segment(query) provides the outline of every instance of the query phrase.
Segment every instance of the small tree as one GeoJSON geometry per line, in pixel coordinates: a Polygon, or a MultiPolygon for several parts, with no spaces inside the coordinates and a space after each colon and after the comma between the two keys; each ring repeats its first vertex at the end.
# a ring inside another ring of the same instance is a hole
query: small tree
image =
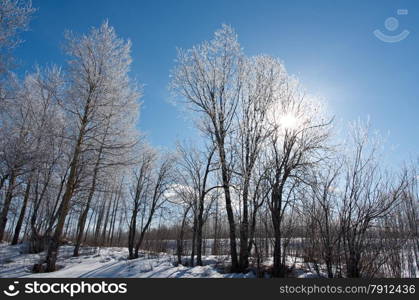
{"type": "Polygon", "coordinates": [[[203,232],[203,228],[207,218],[213,199],[209,194],[213,190],[221,187],[217,185],[211,185],[211,176],[214,171],[219,171],[213,160],[215,148],[211,146],[204,151],[200,151],[194,148],[178,144],[177,149],[179,158],[178,161],[179,178],[178,183],[181,187],[178,192],[191,206],[193,214],[193,231],[192,240],[191,265],[194,266],[195,247],[197,258],[197,265],[202,265],[202,254],[203,232]]]}
{"type": "Polygon", "coordinates": [[[348,277],[359,277],[366,274],[367,270],[365,268],[366,264],[364,257],[367,253],[368,247],[375,247],[376,240],[368,240],[368,235],[370,230],[376,221],[388,215],[401,201],[403,192],[405,188],[406,178],[404,174],[400,179],[389,177],[380,167],[378,163],[380,140],[375,136],[370,133],[369,125],[365,125],[360,122],[352,124],[350,139],[349,143],[346,145],[349,151],[345,159],[344,172],[344,184],[341,194],[342,199],[339,214],[345,252],[346,272],[348,277]]]}
{"type": "Polygon", "coordinates": [[[168,193],[173,183],[173,173],[174,159],[172,155],[167,155],[160,158],[153,167],[151,175],[149,179],[145,193],[142,199],[141,208],[142,210],[141,214],[140,233],[138,240],[135,245],[134,258],[138,258],[139,250],[142,245],[146,233],[152,224],[153,219],[157,211],[159,211],[168,199],[168,193]]]}

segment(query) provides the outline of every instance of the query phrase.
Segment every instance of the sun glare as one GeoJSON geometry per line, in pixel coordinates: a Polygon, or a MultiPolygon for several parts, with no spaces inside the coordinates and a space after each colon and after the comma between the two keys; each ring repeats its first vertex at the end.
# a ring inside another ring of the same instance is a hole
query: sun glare
{"type": "Polygon", "coordinates": [[[288,129],[295,129],[297,126],[298,121],[294,114],[289,113],[284,115],[280,118],[280,123],[283,128],[288,129]]]}

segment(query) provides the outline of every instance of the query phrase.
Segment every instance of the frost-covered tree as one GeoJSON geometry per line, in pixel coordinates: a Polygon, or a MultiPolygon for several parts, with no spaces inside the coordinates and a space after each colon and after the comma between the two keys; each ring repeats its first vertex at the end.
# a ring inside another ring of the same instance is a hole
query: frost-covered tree
{"type": "Polygon", "coordinates": [[[11,55],[11,51],[22,42],[18,35],[21,32],[27,30],[30,19],[35,10],[31,5],[31,1],[19,0],[2,0],[0,3],[0,100],[4,100],[10,91],[6,84],[7,77],[8,77],[13,59],[11,55]]]}
{"type": "MultiPolygon", "coordinates": [[[[321,103],[308,96],[301,87],[297,79],[288,75],[279,80],[283,81],[276,93],[276,99],[269,108],[267,124],[271,133],[265,144],[263,152],[266,169],[265,173],[270,187],[270,198],[268,202],[269,209],[271,213],[272,225],[274,233],[273,276],[285,276],[285,260],[284,227],[286,220],[286,214],[291,215],[295,207],[295,193],[297,188],[306,183],[305,177],[316,164],[325,159],[330,133],[330,122],[322,109],[321,103]]],[[[282,68],[279,61],[276,68],[282,68]]],[[[288,220],[292,221],[292,217],[288,220]]]]}
{"type": "Polygon", "coordinates": [[[198,126],[214,145],[217,151],[221,171],[222,185],[224,190],[225,202],[229,225],[230,248],[233,271],[237,271],[239,267],[236,243],[236,224],[232,205],[231,188],[231,172],[228,149],[228,142],[233,131],[235,115],[239,99],[242,81],[242,75],[243,55],[234,29],[224,24],[221,29],[216,31],[214,37],[211,41],[203,43],[188,50],[179,50],[176,68],[172,71],[171,88],[186,101],[191,110],[198,112],[202,118],[198,126]]]}
{"type": "Polygon", "coordinates": [[[286,78],[286,73],[284,69],[277,59],[267,56],[257,56],[248,58],[244,62],[242,80],[242,84],[236,116],[237,116],[237,130],[235,136],[235,145],[234,154],[238,159],[236,174],[238,178],[238,182],[240,197],[241,212],[240,227],[240,252],[239,261],[241,270],[245,271],[249,263],[249,255],[252,248],[252,242],[249,243],[249,235],[254,224],[253,220],[260,205],[258,195],[261,177],[260,174],[255,174],[255,167],[259,160],[262,148],[271,133],[270,129],[267,125],[269,114],[269,110],[277,99],[280,89],[286,78]],[[250,211],[253,216],[250,218],[250,211]]]}
{"type": "MultiPolygon", "coordinates": [[[[62,134],[65,124],[64,116],[58,104],[58,100],[62,95],[64,87],[64,81],[60,69],[56,67],[52,67],[44,70],[38,68],[35,73],[27,75],[24,82],[23,87],[19,94],[19,101],[23,101],[22,106],[27,107],[28,111],[28,118],[30,121],[29,133],[32,137],[30,149],[31,155],[27,162],[25,167],[26,171],[25,182],[26,187],[18,221],[15,229],[12,244],[17,244],[26,210],[33,187],[33,182],[39,182],[38,176],[43,170],[53,168],[54,160],[50,160],[54,155],[54,146],[62,143],[62,134]]],[[[48,186],[48,182],[44,182],[45,186],[48,186]]]]}
{"type": "MultiPolygon", "coordinates": [[[[23,83],[15,91],[16,99],[10,102],[1,112],[2,121],[0,131],[3,138],[0,144],[2,150],[0,155],[2,166],[3,178],[8,178],[8,186],[2,211],[2,215],[0,225],[0,239],[3,238],[3,233],[6,227],[8,211],[13,197],[15,188],[18,183],[24,182],[27,187],[27,192],[23,204],[21,212],[21,217],[23,218],[30,191],[30,186],[36,172],[41,166],[51,144],[51,138],[62,123],[57,105],[57,97],[62,89],[63,80],[59,69],[54,68],[44,70],[38,69],[35,73],[27,75],[23,83]]],[[[18,225],[15,231],[17,236],[19,232],[22,220],[18,220],[18,225]]],[[[16,242],[17,237],[13,240],[16,242]]]]}
{"type": "Polygon", "coordinates": [[[97,158],[101,158],[100,150],[113,154],[108,156],[109,161],[113,164],[119,163],[121,158],[125,161],[125,157],[119,155],[121,150],[130,150],[135,144],[137,139],[134,128],[138,110],[139,91],[128,75],[131,62],[130,51],[131,43],[118,38],[113,28],[106,21],[98,28],[93,28],[88,35],[76,36],[70,33],[66,34],[67,43],[66,50],[70,58],[68,62],[68,92],[61,104],[66,113],[69,117],[72,133],[69,137],[72,141],[69,170],[59,208],[56,226],[49,245],[46,260],[46,271],[54,271],[61,237],[63,232],[64,224],[71,205],[71,200],[80,182],[78,180],[83,167],[84,157],[93,151],[97,152],[97,158]]]}
{"type": "MultiPolygon", "coordinates": [[[[30,18],[34,10],[31,5],[31,1],[5,0],[0,2],[0,113],[6,113],[2,115],[2,119],[7,118],[6,114],[10,114],[10,112],[2,112],[9,104],[9,100],[11,103],[16,100],[19,88],[19,84],[16,77],[10,73],[10,66],[12,59],[10,51],[18,45],[21,41],[18,36],[18,33],[27,29],[30,18]]],[[[10,174],[4,171],[4,159],[0,163],[1,178],[0,181],[0,191],[10,174]]],[[[0,130],[2,130],[1,134],[6,134],[8,130],[3,128],[11,125],[2,123],[0,130]]],[[[8,137],[2,136],[1,140],[5,141],[8,137]]]]}

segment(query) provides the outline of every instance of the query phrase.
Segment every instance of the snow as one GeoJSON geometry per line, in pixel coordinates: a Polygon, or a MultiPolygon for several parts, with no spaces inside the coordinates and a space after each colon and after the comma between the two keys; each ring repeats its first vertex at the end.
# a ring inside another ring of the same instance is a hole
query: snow
{"type": "MultiPolygon", "coordinates": [[[[154,278],[255,278],[255,272],[244,273],[227,273],[223,271],[229,263],[229,256],[203,256],[203,266],[190,267],[176,264],[176,258],[173,254],[161,253],[140,253],[140,258],[133,260],[128,260],[128,248],[108,247],[82,247],[80,257],[73,257],[73,246],[69,245],[60,247],[59,255],[57,264],[61,267],[58,271],[49,273],[32,273],[31,268],[36,263],[40,263],[45,257],[45,253],[35,254],[28,254],[25,244],[16,245],[12,246],[6,243],[0,243],[0,277],[12,278],[23,277],[48,278],[154,278]]],[[[321,264],[318,265],[318,273],[314,263],[306,262],[300,257],[287,255],[285,263],[292,271],[288,276],[300,278],[310,278],[327,277],[325,266],[321,264]]],[[[401,276],[405,277],[419,277],[419,271],[415,269],[409,273],[406,269],[401,276]]],[[[263,262],[263,268],[269,268],[274,261],[271,256],[263,262]]],[[[186,264],[189,258],[185,257],[182,261],[186,264]]],[[[407,269],[407,260],[404,267],[407,269]]],[[[270,276],[266,273],[265,278],[270,276]]]]}
{"type": "Polygon", "coordinates": [[[164,253],[157,254],[143,253],[138,259],[132,260],[127,260],[128,252],[126,248],[83,248],[80,257],[72,257],[73,246],[64,246],[60,248],[58,264],[63,266],[59,271],[48,273],[31,273],[30,269],[32,265],[40,261],[44,254],[26,254],[25,245],[20,245],[12,246],[2,243],[0,246],[0,277],[25,277],[48,278],[77,278],[81,277],[86,278],[148,278],[248,278],[255,277],[253,273],[244,274],[222,273],[218,267],[223,262],[220,257],[208,256],[203,257],[204,266],[189,267],[181,265],[176,266],[174,257],[164,253]]]}

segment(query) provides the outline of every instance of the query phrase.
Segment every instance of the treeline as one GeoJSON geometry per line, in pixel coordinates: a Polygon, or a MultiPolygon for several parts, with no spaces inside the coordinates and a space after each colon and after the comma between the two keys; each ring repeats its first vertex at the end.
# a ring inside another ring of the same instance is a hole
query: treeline
{"type": "Polygon", "coordinates": [[[231,272],[245,272],[254,267],[261,276],[266,271],[277,277],[285,277],[290,270],[289,258],[298,256],[313,264],[316,271],[329,277],[393,277],[412,276],[419,269],[418,200],[419,196],[417,162],[409,163],[397,170],[387,168],[381,159],[386,150],[379,136],[372,131],[368,123],[354,122],[347,128],[345,141],[338,141],[334,123],[323,102],[306,93],[297,79],[288,74],[280,59],[266,55],[246,57],[232,28],[224,25],[211,39],[187,50],[180,50],[170,77],[174,99],[194,121],[201,134],[199,141],[181,141],[170,151],[155,149],[148,144],[136,126],[140,107],[141,86],[130,78],[130,42],[117,37],[113,28],[106,22],[84,35],[66,34],[67,65],[39,68],[20,79],[13,74],[12,49],[18,44],[17,33],[27,27],[33,8],[24,2],[7,0],[0,4],[2,17],[0,44],[1,49],[0,122],[0,239],[12,243],[27,242],[31,253],[45,252],[45,258],[34,267],[34,271],[56,271],[59,247],[66,243],[74,246],[74,256],[78,256],[83,246],[128,246],[130,260],[138,258],[141,250],[169,251],[177,256],[178,263],[203,265],[203,255],[229,255],[231,272]],[[273,265],[266,269],[263,263],[273,256],[273,265]]]}

